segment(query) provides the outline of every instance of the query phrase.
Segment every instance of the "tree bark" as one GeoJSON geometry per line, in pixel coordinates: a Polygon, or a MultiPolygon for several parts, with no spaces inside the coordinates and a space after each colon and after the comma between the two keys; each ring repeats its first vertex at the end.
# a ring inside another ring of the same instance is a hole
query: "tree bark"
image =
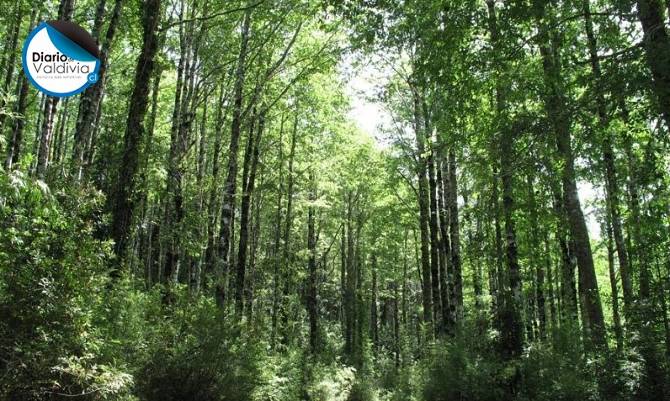
{"type": "MultiPolygon", "coordinates": [[[[73,156],[73,168],[72,173],[76,178],[76,180],[81,180],[83,172],[87,146],[91,139],[98,110],[101,106],[101,101],[103,96],[104,90],[105,79],[109,56],[120,18],[123,4],[123,0],[115,0],[114,5],[109,22],[100,54],[100,62],[98,74],[98,82],[88,87],[83,93],[80,99],[77,121],[75,130],[73,156]]],[[[107,0],[100,0],[99,6],[104,12],[104,5],[107,0]]],[[[97,20],[95,26],[101,25],[97,20]]]]}
{"type": "MultiPolygon", "coordinates": [[[[6,63],[6,69],[1,91],[2,95],[7,95],[13,79],[16,61],[18,38],[24,14],[23,1],[17,2],[15,7],[16,17],[13,22],[9,36],[8,46],[5,50],[6,56],[7,58],[2,60],[6,63]]],[[[3,132],[4,122],[7,114],[3,113],[0,113],[0,133],[3,132]]],[[[5,97],[3,96],[0,100],[0,110],[3,110],[7,106],[5,102],[5,97]]]]}
{"type": "Polygon", "coordinates": [[[307,305],[309,319],[310,347],[312,353],[317,354],[319,350],[319,335],[317,278],[317,261],[316,248],[317,242],[315,230],[315,203],[317,198],[316,189],[316,181],[314,171],[310,170],[309,174],[310,188],[309,192],[308,221],[307,246],[309,255],[308,260],[307,305]]]}
{"type": "Polygon", "coordinates": [[[218,254],[220,267],[216,269],[218,277],[216,287],[216,294],[217,304],[222,308],[225,304],[225,281],[229,267],[229,253],[231,246],[231,236],[233,220],[235,215],[235,202],[237,189],[238,151],[242,119],[242,113],[246,67],[251,20],[251,9],[247,9],[244,14],[241,31],[240,49],[238,57],[235,75],[233,112],[232,116],[227,177],[224,184],[218,254]]]}
{"type": "MultiPolygon", "coordinates": [[[[148,107],[149,87],[155,66],[155,57],[158,47],[157,31],[161,13],[161,0],[148,0],[144,2],[142,19],[143,35],[142,48],[137,63],[133,88],[129,103],[129,109],[124,137],[123,154],[116,185],[117,190],[113,197],[112,220],[111,234],[116,243],[114,249],[117,256],[122,259],[124,258],[131,228],[136,203],[136,178],[138,171],[141,143],[145,134],[143,121],[148,107]]],[[[112,277],[118,277],[120,273],[118,268],[112,271],[112,277]]]]}
{"type": "Polygon", "coordinates": [[[655,93],[659,111],[666,124],[666,128],[670,130],[670,39],[666,30],[662,6],[659,0],[638,0],[637,4],[638,16],[641,23],[644,34],[644,42],[647,61],[652,77],[652,82],[651,89],[655,93]]]}
{"type": "Polygon", "coordinates": [[[602,145],[603,163],[605,170],[605,186],[606,202],[619,263],[625,309],[629,311],[632,306],[633,298],[633,290],[629,266],[628,253],[623,234],[619,201],[619,187],[612,143],[613,139],[609,124],[609,117],[607,113],[607,108],[604,96],[602,72],[597,52],[598,45],[594,31],[590,8],[590,0],[583,0],[583,11],[585,19],[585,27],[588,44],[591,68],[595,84],[596,109],[600,128],[604,136],[602,145]]]}
{"type": "Polygon", "coordinates": [[[426,175],[427,171],[425,156],[425,145],[424,140],[423,125],[421,121],[421,105],[418,90],[418,88],[412,88],[414,101],[414,125],[417,149],[417,171],[419,189],[418,193],[419,215],[421,260],[421,267],[423,288],[422,292],[423,308],[423,321],[428,324],[432,322],[432,295],[431,272],[429,244],[430,243],[429,226],[430,213],[429,206],[428,182],[426,175]]]}
{"type": "Polygon", "coordinates": [[[604,320],[588,232],[577,191],[576,179],[570,129],[571,122],[568,113],[559,62],[555,44],[549,45],[548,23],[544,22],[545,14],[544,3],[538,7],[539,11],[537,20],[540,32],[539,43],[543,64],[545,91],[545,108],[555,134],[556,144],[562,167],[561,176],[567,219],[578,267],[580,304],[584,312],[582,318],[584,329],[588,336],[592,346],[599,348],[606,348],[605,329],[604,320]]]}
{"type": "Polygon", "coordinates": [[[442,309],[440,293],[439,260],[440,243],[439,238],[437,195],[437,188],[435,166],[435,152],[431,132],[427,107],[424,100],[422,103],[425,141],[426,146],[425,167],[428,174],[428,189],[429,213],[430,257],[431,290],[432,298],[432,319],[434,323],[434,330],[437,334],[441,326],[444,327],[446,322],[440,322],[442,314],[442,309]]]}
{"type": "Polygon", "coordinates": [[[249,137],[249,141],[245,155],[243,177],[243,190],[241,203],[239,245],[238,252],[236,278],[236,312],[240,317],[243,310],[243,305],[248,245],[249,227],[249,214],[251,198],[254,190],[257,168],[259,160],[259,153],[260,143],[264,127],[265,116],[261,114],[258,118],[258,125],[256,135],[253,134],[254,128],[254,124],[250,124],[249,137]]]}
{"type": "MultiPolygon", "coordinates": [[[[43,110],[43,118],[40,132],[37,156],[37,162],[35,171],[36,175],[39,179],[44,179],[48,165],[52,139],[53,135],[53,126],[58,104],[60,98],[57,97],[47,96],[43,110]]],[[[58,20],[63,21],[69,21],[72,17],[74,5],[74,0],[61,0],[58,13],[58,20]]]]}

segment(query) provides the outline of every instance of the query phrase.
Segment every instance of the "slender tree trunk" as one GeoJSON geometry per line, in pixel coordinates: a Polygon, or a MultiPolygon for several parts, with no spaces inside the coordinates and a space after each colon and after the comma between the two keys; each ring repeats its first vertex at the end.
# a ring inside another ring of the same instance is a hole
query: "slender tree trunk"
{"type": "Polygon", "coordinates": [[[607,218],[605,224],[607,236],[607,240],[606,244],[607,246],[608,268],[611,292],[612,308],[612,312],[617,353],[621,353],[623,349],[623,333],[619,309],[619,299],[614,257],[614,248],[612,239],[613,237],[612,226],[607,218]]]}
{"type": "Polygon", "coordinates": [[[540,231],[538,220],[538,206],[535,197],[535,189],[533,176],[529,174],[528,181],[529,210],[531,229],[531,250],[532,264],[535,268],[535,293],[539,324],[539,333],[541,338],[545,338],[546,334],[546,320],[545,276],[544,264],[537,252],[541,249],[540,241],[542,237],[540,231]]]}
{"type": "Polygon", "coordinates": [[[372,341],[373,348],[377,353],[379,345],[379,336],[378,309],[377,304],[378,300],[377,287],[377,266],[376,255],[373,254],[371,258],[371,266],[372,276],[370,320],[371,341],[372,341]]]}
{"type": "Polygon", "coordinates": [[[458,203],[458,195],[457,166],[455,153],[452,147],[448,153],[448,200],[450,228],[451,258],[451,264],[453,272],[453,278],[452,278],[454,290],[453,301],[453,318],[456,323],[460,322],[463,316],[463,286],[462,269],[460,249],[460,229],[458,203]]]}
{"type": "Polygon", "coordinates": [[[240,48],[235,75],[233,112],[232,118],[227,177],[224,184],[219,241],[219,262],[221,266],[217,270],[216,300],[219,306],[223,307],[225,303],[226,276],[229,269],[229,253],[231,246],[231,240],[232,226],[235,214],[235,202],[237,189],[238,151],[242,119],[242,113],[246,67],[251,20],[251,9],[247,9],[244,14],[241,31],[240,48]]]}
{"type": "Polygon", "coordinates": [[[309,174],[310,188],[309,193],[308,220],[307,246],[309,255],[308,258],[307,307],[309,319],[310,347],[312,353],[317,354],[319,350],[319,331],[318,308],[317,277],[317,261],[316,248],[317,242],[315,230],[315,208],[314,203],[317,199],[316,188],[316,180],[314,171],[310,170],[309,174]]]}
{"type": "MultiPolygon", "coordinates": [[[[7,95],[13,79],[16,61],[18,38],[23,20],[24,12],[23,5],[23,1],[16,2],[15,9],[16,17],[13,22],[9,39],[5,52],[7,58],[2,60],[6,63],[6,69],[1,92],[0,92],[3,96],[0,99],[0,110],[3,110],[7,106],[5,102],[6,97],[4,95],[7,95]]],[[[4,113],[0,113],[0,133],[3,133],[4,121],[7,115],[4,113]]]]}
{"type": "Polygon", "coordinates": [[[430,244],[429,225],[430,214],[429,205],[429,201],[426,160],[423,127],[421,120],[421,105],[418,90],[418,88],[414,88],[414,120],[417,149],[417,171],[419,191],[418,193],[419,213],[420,238],[421,260],[421,269],[423,280],[423,314],[424,322],[428,324],[432,322],[432,296],[431,273],[429,242],[430,244]]]}
{"type": "MultiPolygon", "coordinates": [[[[129,109],[124,137],[123,155],[119,170],[115,194],[113,198],[111,234],[116,243],[114,249],[117,256],[123,259],[126,251],[136,203],[136,179],[140,157],[140,147],[145,134],[143,121],[148,108],[149,87],[155,66],[155,56],[158,49],[157,31],[161,13],[161,0],[146,0],[143,5],[142,23],[143,31],[143,43],[137,63],[133,88],[129,103],[129,109]]],[[[118,277],[120,272],[117,268],[112,273],[113,277],[118,277]]]]}
{"type": "Polygon", "coordinates": [[[440,237],[441,237],[440,272],[439,277],[440,283],[440,298],[442,306],[442,315],[443,329],[448,333],[453,333],[455,323],[451,309],[449,294],[450,290],[450,284],[453,280],[453,267],[451,257],[451,247],[450,238],[448,233],[449,227],[449,212],[448,201],[449,195],[444,172],[448,172],[447,163],[445,160],[438,160],[436,165],[439,196],[440,237]]]}
{"type": "MultiPolygon", "coordinates": [[[[510,289],[509,295],[503,295],[505,302],[502,319],[505,353],[512,358],[522,353],[523,335],[521,316],[522,300],[522,293],[515,224],[513,215],[514,209],[513,186],[514,188],[513,165],[515,158],[513,153],[514,133],[511,128],[507,116],[507,104],[503,80],[504,67],[500,60],[496,60],[496,118],[498,122],[499,156],[501,172],[502,196],[502,210],[504,226],[505,244],[505,267],[508,274],[510,289]]],[[[494,0],[487,0],[489,30],[494,51],[497,56],[501,51],[495,4],[494,0]]]]}
{"type": "MultiPolygon", "coordinates": [[[[292,133],[288,164],[287,191],[287,200],[285,222],[283,237],[284,248],[283,249],[282,258],[285,268],[283,280],[282,297],[283,301],[280,306],[283,329],[286,329],[288,322],[288,306],[285,302],[289,297],[292,286],[293,254],[290,241],[293,222],[293,217],[294,179],[294,163],[297,140],[298,118],[298,111],[296,106],[296,111],[292,133]]],[[[288,334],[285,330],[283,338],[285,344],[288,340],[288,334]]]]}
{"type": "MultiPolygon", "coordinates": [[[[109,21],[102,48],[100,52],[100,62],[98,74],[98,83],[87,88],[83,93],[80,100],[77,121],[75,130],[73,156],[73,168],[72,173],[77,180],[81,180],[84,166],[86,149],[94,130],[94,126],[103,95],[105,79],[109,56],[120,18],[123,4],[123,0],[115,0],[114,5],[109,21]]],[[[106,0],[100,0],[98,7],[104,11],[106,0]]],[[[101,22],[97,21],[94,25],[100,30],[101,22]]]]}
{"type": "Polygon", "coordinates": [[[594,33],[590,7],[590,0],[583,0],[583,9],[585,20],[585,27],[587,36],[591,68],[595,84],[598,121],[604,136],[602,145],[603,155],[603,163],[605,170],[605,179],[606,201],[616,248],[620,268],[619,270],[621,277],[625,310],[629,312],[633,301],[633,289],[629,267],[628,252],[624,239],[621,220],[619,202],[619,187],[612,143],[612,134],[609,128],[609,120],[604,96],[602,72],[597,52],[598,44],[594,33]]]}
{"type": "MultiPolygon", "coordinates": [[[[280,126],[278,149],[278,159],[279,163],[278,174],[278,181],[277,199],[275,223],[273,254],[273,263],[274,267],[273,276],[272,314],[271,323],[271,344],[273,349],[275,348],[279,308],[279,291],[280,277],[281,255],[281,238],[282,216],[283,181],[284,157],[283,148],[284,118],[282,114],[280,126]]],[[[340,274],[343,274],[343,269],[340,274]]]]}
{"type": "MultiPolygon", "coordinates": [[[[15,118],[11,133],[5,164],[7,170],[13,169],[15,164],[19,161],[21,154],[21,149],[23,141],[23,133],[25,128],[27,103],[29,91],[29,82],[24,72],[19,72],[20,78],[18,84],[18,97],[14,109],[15,114],[21,118],[15,118]]],[[[30,19],[29,30],[33,29],[36,23],[38,7],[33,6],[30,19]]],[[[0,124],[0,129],[3,127],[0,124]]]]}
{"type": "Polygon", "coordinates": [[[243,305],[245,282],[249,229],[248,231],[250,203],[255,184],[257,168],[259,160],[259,153],[260,143],[264,127],[265,115],[259,115],[258,120],[257,134],[253,136],[254,124],[250,124],[249,137],[249,142],[245,156],[243,176],[243,191],[241,203],[239,245],[237,262],[236,281],[236,311],[240,317],[243,310],[243,305]]]}
{"type": "Polygon", "coordinates": [[[432,306],[432,319],[434,323],[434,329],[436,333],[445,326],[446,322],[440,322],[442,314],[442,309],[440,293],[439,260],[440,243],[439,238],[437,195],[437,187],[435,167],[435,153],[432,138],[427,107],[424,101],[422,103],[425,143],[427,148],[426,151],[425,167],[427,171],[428,181],[429,221],[428,219],[430,238],[430,263],[432,306]]]}
{"type": "MultiPolygon", "coordinates": [[[[60,99],[57,97],[47,96],[43,111],[43,118],[40,133],[38,150],[37,155],[37,163],[35,171],[37,178],[44,179],[49,161],[49,156],[52,144],[54,119],[56,114],[58,103],[60,99]]],[[[61,0],[58,13],[58,20],[63,21],[69,21],[72,17],[74,5],[74,0],[61,0]]]]}
{"type": "Polygon", "coordinates": [[[354,339],[355,325],[355,301],[356,279],[354,260],[353,209],[353,196],[351,190],[346,193],[346,251],[345,297],[344,301],[345,307],[345,311],[344,315],[345,319],[345,354],[352,356],[355,351],[355,343],[354,339]]]}
{"type": "MultiPolygon", "coordinates": [[[[219,181],[220,157],[222,145],[223,128],[228,107],[224,107],[227,99],[225,95],[224,84],[221,84],[220,93],[217,104],[217,108],[215,122],[215,142],[213,148],[211,176],[212,183],[209,195],[208,208],[208,243],[205,258],[205,267],[208,278],[212,278],[216,279],[216,275],[212,276],[215,271],[215,258],[218,252],[218,246],[216,238],[217,226],[217,218],[219,214],[219,202],[217,201],[219,190],[217,184],[219,181]]],[[[207,285],[211,284],[208,280],[207,285]]]]}

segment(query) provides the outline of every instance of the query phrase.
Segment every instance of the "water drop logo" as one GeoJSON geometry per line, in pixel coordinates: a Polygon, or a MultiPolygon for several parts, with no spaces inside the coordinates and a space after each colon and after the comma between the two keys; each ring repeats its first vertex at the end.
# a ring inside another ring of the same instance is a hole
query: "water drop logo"
{"type": "Polygon", "coordinates": [[[83,91],[89,86],[97,82],[100,63],[97,45],[89,33],[74,23],[67,21],[48,21],[40,24],[32,31],[26,40],[23,49],[23,69],[30,82],[39,90],[51,96],[62,97],[72,96],[83,91]]]}

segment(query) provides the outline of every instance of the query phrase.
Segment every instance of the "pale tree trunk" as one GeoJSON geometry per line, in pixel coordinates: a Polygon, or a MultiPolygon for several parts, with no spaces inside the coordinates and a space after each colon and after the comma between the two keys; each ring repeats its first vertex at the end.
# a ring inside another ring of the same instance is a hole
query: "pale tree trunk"
{"type": "Polygon", "coordinates": [[[454,306],[453,311],[454,322],[459,323],[462,319],[464,311],[463,308],[463,279],[460,249],[460,229],[458,203],[458,194],[457,167],[455,151],[451,147],[448,152],[448,189],[449,225],[451,249],[451,263],[453,274],[452,278],[454,290],[453,302],[454,306]]]}
{"type": "Polygon", "coordinates": [[[438,187],[439,197],[440,237],[441,238],[440,245],[441,246],[439,283],[440,285],[440,298],[442,306],[442,313],[443,329],[448,333],[453,334],[455,323],[451,309],[449,293],[450,283],[453,276],[448,277],[452,272],[451,249],[450,237],[448,232],[449,227],[448,189],[446,186],[446,181],[443,176],[446,169],[446,161],[442,160],[437,160],[436,168],[437,172],[436,176],[438,187]]]}
{"type": "Polygon", "coordinates": [[[309,333],[310,349],[313,354],[317,354],[319,350],[319,332],[318,309],[317,268],[317,249],[316,251],[317,240],[315,230],[315,208],[314,203],[317,199],[316,188],[316,180],[314,171],[310,170],[309,175],[310,187],[309,194],[309,198],[307,230],[308,265],[307,280],[307,306],[309,321],[309,333]]]}
{"type": "Polygon", "coordinates": [[[429,226],[430,244],[430,265],[432,304],[432,319],[434,323],[434,330],[436,333],[443,327],[445,327],[446,322],[440,322],[442,313],[442,309],[440,293],[439,260],[439,253],[440,249],[438,221],[437,188],[435,166],[436,153],[434,149],[429,120],[428,108],[424,100],[422,103],[423,117],[426,153],[425,160],[425,165],[428,175],[429,226]]]}
{"type": "Polygon", "coordinates": [[[425,145],[423,129],[423,124],[421,120],[421,106],[418,88],[413,88],[414,106],[414,126],[416,139],[417,151],[416,155],[417,163],[416,170],[418,178],[418,193],[419,215],[420,238],[422,282],[423,318],[425,323],[430,324],[432,321],[432,296],[431,273],[429,243],[430,245],[429,224],[430,217],[427,172],[425,156],[425,145]]]}

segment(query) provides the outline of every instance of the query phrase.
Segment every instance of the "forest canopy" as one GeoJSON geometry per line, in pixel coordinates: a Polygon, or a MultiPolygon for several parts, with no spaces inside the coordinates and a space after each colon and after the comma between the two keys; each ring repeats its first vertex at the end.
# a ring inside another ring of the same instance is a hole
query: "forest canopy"
{"type": "Polygon", "coordinates": [[[255,401],[670,400],[670,139],[670,3],[655,0],[247,0],[0,0],[0,271],[0,400],[255,401]],[[71,97],[53,97],[35,88],[21,66],[23,41],[42,21],[71,21],[90,32],[98,47],[98,82],[71,97]]]}

